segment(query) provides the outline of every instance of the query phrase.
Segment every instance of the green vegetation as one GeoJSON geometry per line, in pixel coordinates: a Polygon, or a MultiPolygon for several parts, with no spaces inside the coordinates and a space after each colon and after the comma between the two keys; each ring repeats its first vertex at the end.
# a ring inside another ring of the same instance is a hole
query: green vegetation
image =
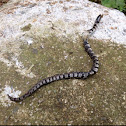
{"type": "Polygon", "coordinates": [[[90,0],[90,1],[98,3],[103,5],[104,6],[111,8],[117,9],[122,12],[126,15],[126,1],[124,0],[90,0]]]}
{"type": "Polygon", "coordinates": [[[101,0],[102,5],[104,5],[104,6],[117,9],[121,11],[126,11],[126,4],[124,0],[101,0]]]}

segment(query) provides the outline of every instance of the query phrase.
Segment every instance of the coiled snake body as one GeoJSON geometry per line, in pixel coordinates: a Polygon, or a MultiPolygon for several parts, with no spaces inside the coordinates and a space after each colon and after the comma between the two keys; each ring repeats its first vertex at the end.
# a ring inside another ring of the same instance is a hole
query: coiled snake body
{"type": "Polygon", "coordinates": [[[99,15],[96,19],[94,24],[92,28],[93,29],[88,30],[89,33],[83,43],[84,45],[85,50],[88,54],[92,60],[93,62],[93,64],[91,70],[88,72],[73,72],[61,74],[55,75],[42,80],[36,84],[30,89],[29,90],[29,91],[22,96],[17,98],[14,98],[8,95],[9,99],[12,101],[19,102],[25,99],[25,98],[30,96],[31,95],[41,87],[44,85],[51,83],[55,81],[66,79],[74,79],[72,78],[79,79],[84,79],[89,78],[87,77],[94,75],[97,71],[98,73],[99,64],[98,57],[96,56],[91,48],[90,43],[89,45],[88,40],[89,38],[96,29],[97,25],[100,21],[102,17],[102,15],[99,15]]]}

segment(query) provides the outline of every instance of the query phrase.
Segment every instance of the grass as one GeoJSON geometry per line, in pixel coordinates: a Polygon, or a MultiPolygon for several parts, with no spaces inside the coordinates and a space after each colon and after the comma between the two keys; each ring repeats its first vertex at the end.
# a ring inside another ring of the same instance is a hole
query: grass
{"type": "Polygon", "coordinates": [[[107,7],[116,9],[122,12],[126,15],[126,1],[124,0],[91,0],[89,1],[95,2],[107,7]]]}

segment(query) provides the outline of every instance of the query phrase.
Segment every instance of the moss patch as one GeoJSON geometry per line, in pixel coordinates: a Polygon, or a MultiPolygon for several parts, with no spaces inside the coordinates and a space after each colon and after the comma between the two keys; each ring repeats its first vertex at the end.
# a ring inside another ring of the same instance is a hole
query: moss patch
{"type": "Polygon", "coordinates": [[[23,31],[29,31],[31,29],[32,25],[30,24],[27,25],[20,29],[23,31]]]}
{"type": "MultiPolygon", "coordinates": [[[[95,53],[98,54],[100,63],[100,68],[97,74],[85,80],[64,80],[53,83],[43,87],[30,97],[25,100],[22,104],[14,103],[5,111],[5,107],[1,106],[2,108],[0,114],[0,123],[3,124],[49,124],[58,124],[56,125],[65,124],[116,124],[125,124],[126,122],[125,118],[126,112],[126,98],[125,100],[126,94],[126,64],[126,48],[123,47],[123,45],[119,45],[112,43],[104,43],[100,41],[89,40],[90,43],[95,53]],[[17,106],[18,107],[18,111],[14,113],[13,112],[17,106]],[[10,118],[7,117],[11,114],[10,118]]],[[[56,74],[68,72],[73,71],[87,71],[91,68],[92,62],[83,48],[82,41],[80,37],[73,43],[72,39],[69,37],[66,39],[62,40],[54,35],[45,38],[41,41],[37,41],[31,45],[25,45],[25,44],[21,46],[22,52],[20,56],[19,55],[19,60],[23,62],[24,66],[28,68],[33,64],[32,72],[36,75],[36,78],[30,79],[22,76],[16,73],[14,67],[8,70],[5,66],[1,68],[0,72],[1,76],[0,81],[3,87],[6,81],[11,85],[13,82],[13,87],[16,87],[22,91],[22,95],[24,93],[38,81],[49,76],[56,74]]]]}

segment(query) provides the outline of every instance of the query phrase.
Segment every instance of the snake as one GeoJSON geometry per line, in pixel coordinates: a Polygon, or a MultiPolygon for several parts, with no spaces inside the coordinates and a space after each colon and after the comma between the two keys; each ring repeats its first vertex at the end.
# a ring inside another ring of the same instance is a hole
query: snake
{"type": "Polygon", "coordinates": [[[98,15],[96,19],[92,28],[86,31],[88,31],[88,34],[84,40],[83,38],[83,45],[85,49],[85,50],[93,62],[93,64],[91,68],[88,72],[72,72],[60,74],[57,74],[53,76],[45,78],[46,79],[43,79],[37,83],[23,95],[17,98],[15,97],[13,97],[8,94],[7,94],[10,100],[16,102],[20,102],[22,101],[33,94],[35,92],[41,87],[48,84],[52,83],[52,82],[61,80],[66,79],[82,79],[82,80],[86,79],[91,76],[97,73],[99,68],[99,61],[97,56],[96,56],[89,43],[88,40],[92,34],[96,31],[97,25],[98,25],[100,21],[103,16],[101,13],[100,15],[98,15]]]}

